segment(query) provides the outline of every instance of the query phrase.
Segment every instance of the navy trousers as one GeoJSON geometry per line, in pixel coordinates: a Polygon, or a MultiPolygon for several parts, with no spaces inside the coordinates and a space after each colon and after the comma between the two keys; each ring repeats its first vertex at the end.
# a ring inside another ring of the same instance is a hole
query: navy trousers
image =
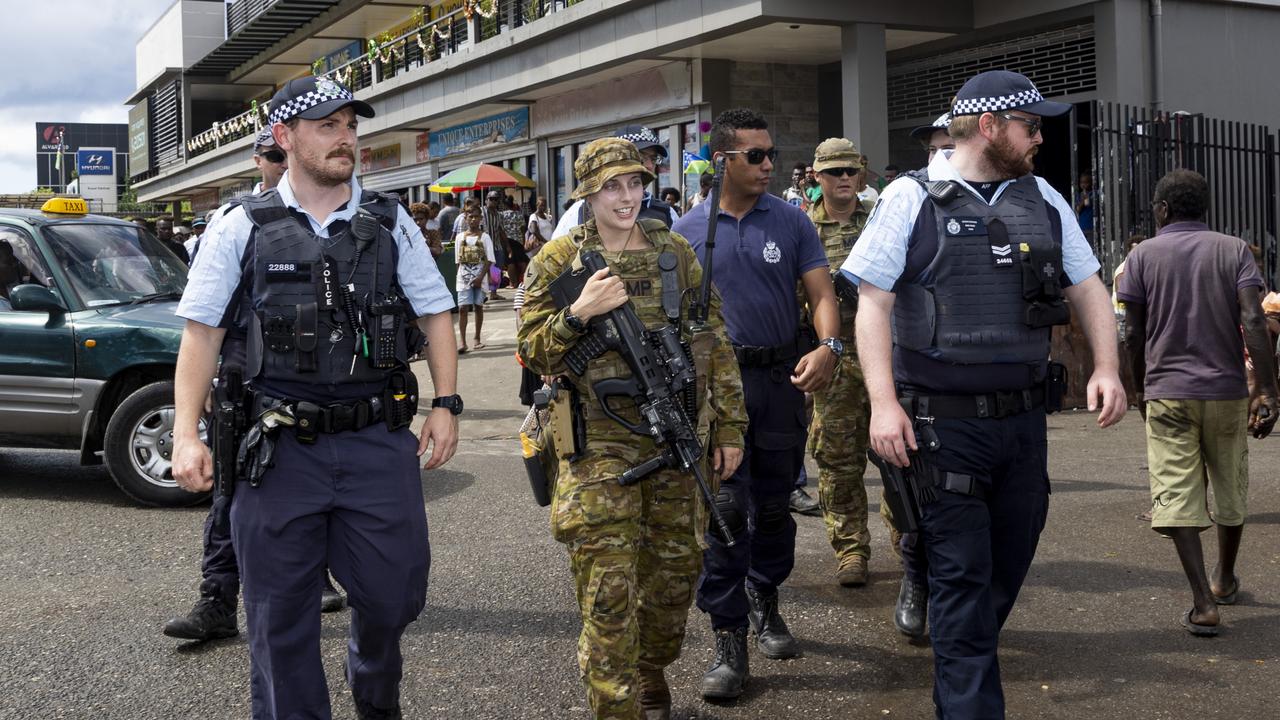
{"type": "Polygon", "coordinates": [[[928,558],[924,541],[920,533],[906,533],[901,535],[899,547],[904,575],[910,581],[918,585],[927,586],[928,558]]]}
{"type": "Polygon", "coordinates": [[[972,475],[988,488],[987,499],[943,491],[937,501],[923,506],[921,527],[928,559],[930,637],[935,659],[934,701],[938,720],[987,720],[1005,717],[997,654],[999,632],[1009,615],[1030,566],[1047,514],[1049,491],[1045,413],[1038,409],[1002,419],[938,419],[934,426],[942,446],[933,458],[939,470],[972,475]]]}
{"type": "Polygon", "coordinates": [[[748,609],[744,583],[766,595],[774,594],[793,569],[796,527],[788,502],[803,460],[806,426],[803,394],[790,383],[791,366],[776,366],[772,368],[741,368],[742,380],[749,422],[743,461],[732,477],[720,485],[720,494],[731,496],[731,502],[747,525],[737,532],[735,547],[727,547],[716,532],[707,532],[703,572],[698,585],[697,607],[710,615],[714,629],[731,629],[746,626],[748,609]]]}
{"type": "Polygon", "coordinates": [[[231,497],[215,493],[204,525],[201,596],[219,597],[226,604],[234,606],[239,593],[239,571],[231,534],[230,517],[231,497]]]}
{"type": "Polygon", "coordinates": [[[325,562],[347,593],[352,616],[347,661],[347,679],[354,695],[376,708],[398,707],[402,662],[399,642],[406,627],[424,607],[430,558],[426,519],[416,447],[418,442],[407,428],[391,433],[380,423],[359,431],[320,435],[314,445],[299,444],[291,429],[280,432],[273,465],[256,488],[238,482],[231,512],[233,539],[239,556],[250,645],[252,716],[255,720],[330,718],[329,695],[320,656],[320,583],[325,562]]]}

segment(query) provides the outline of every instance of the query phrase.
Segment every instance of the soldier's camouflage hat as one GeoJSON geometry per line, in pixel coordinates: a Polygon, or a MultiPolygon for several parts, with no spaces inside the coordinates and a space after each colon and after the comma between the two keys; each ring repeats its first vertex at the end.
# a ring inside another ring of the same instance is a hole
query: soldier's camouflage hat
{"type": "Polygon", "coordinates": [[[860,169],[865,167],[866,163],[864,156],[860,153],[852,142],[844,138],[829,138],[816,147],[813,166],[815,172],[821,172],[825,169],[851,167],[860,169]]]}
{"type": "Polygon", "coordinates": [[[573,165],[578,184],[570,197],[577,199],[582,199],[599,191],[607,181],[617,176],[634,173],[640,174],[646,186],[653,182],[655,176],[643,166],[639,152],[633,143],[621,138],[612,137],[594,140],[588,144],[573,165]]]}

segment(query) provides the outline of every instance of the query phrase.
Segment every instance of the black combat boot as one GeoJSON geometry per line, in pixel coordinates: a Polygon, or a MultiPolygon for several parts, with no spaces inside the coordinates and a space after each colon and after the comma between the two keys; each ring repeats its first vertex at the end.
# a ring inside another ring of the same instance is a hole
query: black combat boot
{"type": "Polygon", "coordinates": [[[393,708],[378,708],[359,699],[353,692],[352,696],[356,709],[357,718],[360,720],[402,720],[402,715],[401,710],[398,706],[393,708]]]}
{"type": "Polygon", "coordinates": [[[748,586],[746,590],[749,607],[748,615],[756,635],[758,648],[768,659],[783,659],[795,657],[799,654],[797,641],[789,631],[786,624],[778,610],[778,596],[776,592],[769,596],[765,596],[748,586]]]}
{"type": "Polygon", "coordinates": [[[928,599],[928,591],[925,585],[916,583],[904,576],[901,582],[900,591],[895,610],[894,621],[895,626],[901,633],[911,638],[918,640],[924,638],[928,599]]]}
{"type": "Polygon", "coordinates": [[[669,688],[662,669],[648,669],[640,668],[639,673],[639,695],[638,702],[643,720],[670,720],[672,701],[669,688]]]}
{"type": "Polygon", "coordinates": [[[163,626],[163,634],[175,638],[202,641],[232,637],[238,635],[236,604],[234,600],[228,601],[209,595],[202,595],[187,616],[172,618],[163,626]]]}
{"type": "Polygon", "coordinates": [[[716,656],[710,669],[704,674],[701,685],[701,694],[704,699],[713,700],[725,700],[737,698],[743,691],[749,679],[749,670],[747,648],[747,627],[741,627],[736,629],[715,631],[716,639],[716,656]]]}

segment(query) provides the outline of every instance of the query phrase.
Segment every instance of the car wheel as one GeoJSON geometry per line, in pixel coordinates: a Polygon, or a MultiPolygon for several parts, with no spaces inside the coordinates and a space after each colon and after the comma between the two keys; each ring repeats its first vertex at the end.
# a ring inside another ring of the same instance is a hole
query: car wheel
{"type": "MultiPolygon", "coordinates": [[[[208,493],[190,493],[179,487],[172,475],[173,432],[175,413],[173,382],[168,381],[150,383],[129,395],[116,409],[109,420],[104,438],[104,458],[112,477],[123,492],[144,505],[173,507],[190,506],[208,498],[208,493]]],[[[206,427],[203,418],[200,424],[200,440],[206,440],[206,427]]]]}

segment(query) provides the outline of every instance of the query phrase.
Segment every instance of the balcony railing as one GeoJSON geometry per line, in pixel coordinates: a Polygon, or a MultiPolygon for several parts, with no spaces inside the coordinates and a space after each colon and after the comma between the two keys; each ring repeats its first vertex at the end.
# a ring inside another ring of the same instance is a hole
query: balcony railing
{"type": "MultiPolygon", "coordinates": [[[[429,22],[422,18],[422,10],[415,14],[419,21],[416,27],[396,37],[381,37],[367,41],[365,53],[322,74],[355,92],[364,89],[457,52],[469,45],[489,40],[515,28],[535,22],[549,14],[576,4],[581,0],[470,0],[457,10],[429,22]]],[[[256,104],[254,108],[221,122],[189,139],[186,144],[188,160],[240,138],[256,133],[266,120],[267,108],[256,104]]],[[[241,0],[228,8],[228,21],[230,30],[231,9],[243,5],[249,19],[262,12],[277,0],[241,0]]]]}

